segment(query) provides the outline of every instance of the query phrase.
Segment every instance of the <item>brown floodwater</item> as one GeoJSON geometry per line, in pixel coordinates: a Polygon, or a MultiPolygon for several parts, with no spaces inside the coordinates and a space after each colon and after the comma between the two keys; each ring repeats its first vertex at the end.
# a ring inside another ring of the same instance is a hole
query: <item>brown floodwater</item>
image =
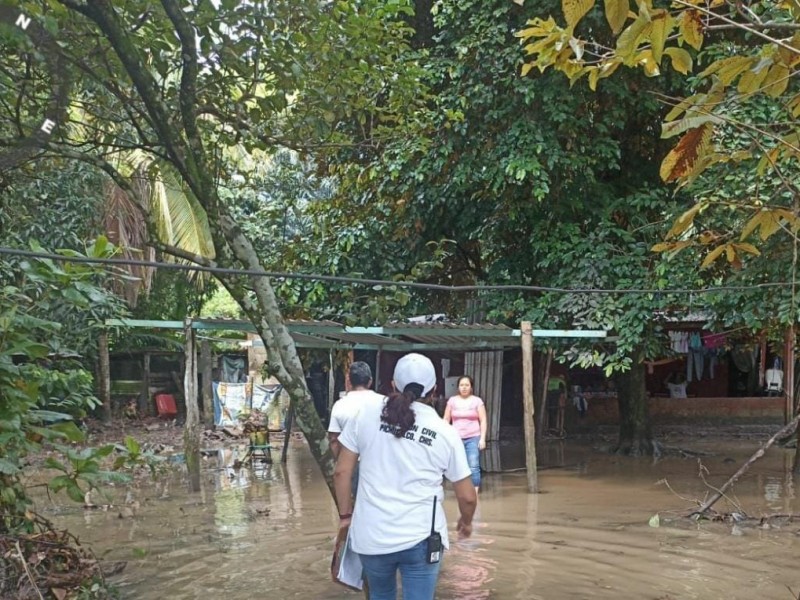
{"type": "MultiPolygon", "coordinates": [[[[791,600],[800,592],[800,575],[795,562],[800,550],[800,525],[784,520],[779,527],[765,528],[674,519],[707,493],[695,458],[632,459],[609,455],[587,443],[545,441],[540,452],[540,495],[528,495],[524,470],[485,476],[472,539],[454,543],[444,560],[437,597],[441,600],[526,599],[766,599],[791,600]],[[658,528],[649,523],[656,512],[660,515],[658,528]]],[[[134,516],[120,517],[120,509],[90,511],[41,500],[38,509],[60,526],[71,530],[103,560],[127,561],[127,568],[112,580],[125,598],[146,600],[212,598],[247,600],[253,598],[356,599],[364,596],[331,583],[328,573],[333,534],[338,521],[333,502],[303,441],[294,439],[287,464],[236,472],[208,461],[201,494],[188,493],[185,479],[176,477],[133,490],[140,504],[134,516]]],[[[800,512],[789,470],[793,451],[772,448],[733,489],[730,503],[722,501],[715,507],[724,511],[743,510],[750,516],[800,512]]],[[[702,452],[708,484],[721,485],[756,448],[756,441],[688,441],[678,445],[702,452]]],[[[446,505],[451,526],[456,522],[456,503],[450,492],[446,505]]],[[[518,449],[504,448],[505,464],[513,465],[520,455],[518,449]]],[[[125,490],[115,490],[121,502],[125,490]]],[[[231,460],[227,452],[219,463],[231,460]]]]}

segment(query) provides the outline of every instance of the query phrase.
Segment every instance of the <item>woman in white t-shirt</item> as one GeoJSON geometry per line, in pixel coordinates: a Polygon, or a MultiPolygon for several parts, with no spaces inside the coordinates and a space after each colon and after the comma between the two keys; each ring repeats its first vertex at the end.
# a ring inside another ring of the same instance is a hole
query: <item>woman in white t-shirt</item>
{"type": "Polygon", "coordinates": [[[472,378],[466,375],[459,378],[458,383],[458,395],[451,397],[447,403],[443,418],[447,422],[451,422],[458,433],[464,445],[468,461],[472,474],[472,482],[477,492],[481,486],[480,452],[486,448],[487,417],[484,403],[482,399],[474,395],[474,390],[472,378]]]}
{"type": "Polygon", "coordinates": [[[433,600],[440,566],[439,553],[430,560],[429,541],[433,531],[440,536],[442,549],[449,547],[446,519],[442,505],[443,494],[442,477],[452,481],[460,512],[457,529],[460,536],[468,537],[477,500],[463,446],[455,429],[440,418],[430,403],[436,380],[434,366],[428,358],[418,354],[408,354],[400,359],[395,367],[393,381],[396,392],[384,399],[365,401],[357,416],[348,422],[338,440],[341,447],[334,475],[334,483],[340,519],[338,539],[343,541],[348,533],[351,547],[360,557],[369,587],[370,600],[396,600],[398,570],[401,576],[404,600],[433,600]],[[355,507],[351,512],[352,501],[350,490],[352,473],[358,461],[360,474],[355,507]]]}

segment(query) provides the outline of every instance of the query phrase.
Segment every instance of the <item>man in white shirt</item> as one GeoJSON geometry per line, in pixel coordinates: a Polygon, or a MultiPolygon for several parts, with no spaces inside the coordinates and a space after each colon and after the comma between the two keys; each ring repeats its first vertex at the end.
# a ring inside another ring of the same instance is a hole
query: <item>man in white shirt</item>
{"type": "Polygon", "coordinates": [[[368,363],[357,361],[352,363],[349,369],[349,377],[351,389],[345,396],[337,401],[332,408],[328,432],[329,443],[334,457],[338,457],[340,446],[338,439],[348,422],[357,415],[362,405],[371,398],[381,399],[384,397],[370,390],[372,383],[372,374],[368,363]]]}

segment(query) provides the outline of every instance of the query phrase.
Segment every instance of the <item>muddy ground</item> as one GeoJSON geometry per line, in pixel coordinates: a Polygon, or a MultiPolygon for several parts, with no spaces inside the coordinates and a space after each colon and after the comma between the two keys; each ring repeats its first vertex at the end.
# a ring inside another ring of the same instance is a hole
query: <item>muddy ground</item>
{"type": "MultiPolygon", "coordinates": [[[[800,522],[788,517],[759,522],[694,522],[681,518],[715,486],[720,486],[777,426],[673,428],[658,433],[668,446],[692,450],[691,455],[669,455],[658,460],[617,457],[603,451],[614,441],[613,428],[578,438],[544,441],[539,448],[541,495],[527,494],[525,472],[515,470],[524,452],[512,435],[502,447],[503,465],[511,472],[486,475],[472,539],[455,543],[445,558],[438,597],[442,600],[620,598],[678,599],[753,598],[788,600],[800,593],[800,576],[794,559],[800,547],[800,522]]],[[[223,598],[241,600],[257,597],[328,599],[362,597],[332,584],[328,576],[332,537],[338,520],[329,493],[302,438],[291,439],[288,462],[235,470],[230,466],[245,452],[244,440],[209,437],[205,446],[221,448],[204,459],[203,491],[189,494],[181,464],[155,482],[148,479],[110,490],[111,510],[85,510],[62,498],[38,497],[37,508],[59,525],[77,533],[105,561],[127,561],[126,570],[112,579],[124,598],[151,599],[223,598]]],[[[774,448],[754,466],[717,508],[754,517],[800,514],[791,468],[792,450],[774,448]]],[[[127,433],[167,454],[180,450],[182,430],[168,426],[144,428],[127,423],[108,430],[91,425],[93,442],[118,441],[127,433]]],[[[458,512],[451,494],[446,503],[451,526],[458,512]]]]}

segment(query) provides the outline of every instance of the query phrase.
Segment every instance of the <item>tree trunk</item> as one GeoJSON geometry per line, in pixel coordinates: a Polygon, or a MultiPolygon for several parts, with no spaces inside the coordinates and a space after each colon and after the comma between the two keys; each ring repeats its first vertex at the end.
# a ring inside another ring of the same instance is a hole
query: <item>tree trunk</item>
{"type": "Polygon", "coordinates": [[[618,388],[619,422],[619,441],[615,453],[634,456],[657,454],[658,448],[652,437],[645,383],[645,366],[643,360],[643,352],[639,350],[634,353],[633,365],[630,370],[620,375],[618,388]]]}
{"type": "Polygon", "coordinates": [[[99,336],[98,341],[98,359],[99,363],[98,374],[99,381],[97,382],[100,399],[102,404],[101,411],[102,422],[111,423],[111,404],[110,381],[110,364],[108,340],[108,335],[106,331],[102,331],[99,336]]]}

